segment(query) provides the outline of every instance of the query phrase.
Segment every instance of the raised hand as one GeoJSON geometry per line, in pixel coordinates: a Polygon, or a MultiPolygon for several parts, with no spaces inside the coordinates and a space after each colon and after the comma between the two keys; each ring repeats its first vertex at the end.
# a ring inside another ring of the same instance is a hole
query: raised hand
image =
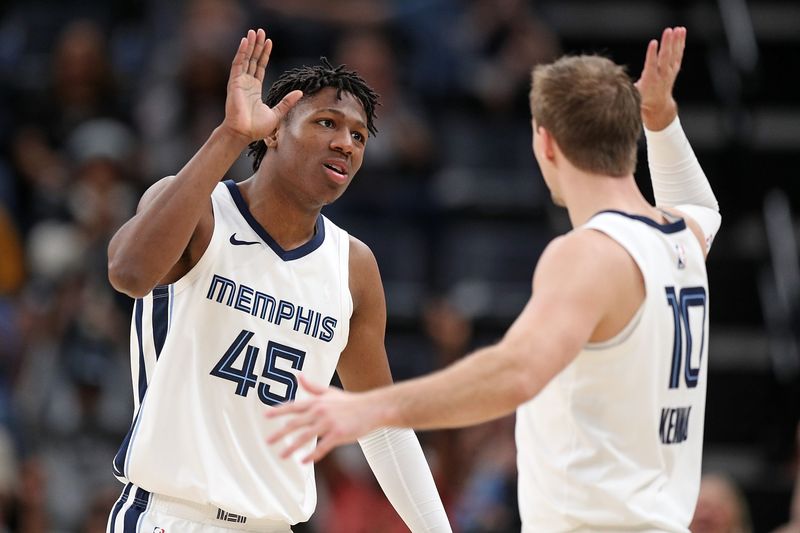
{"type": "Polygon", "coordinates": [[[643,70],[640,79],[634,84],[641,94],[641,109],[643,122],[646,128],[653,131],[662,130],[670,124],[677,114],[677,106],[672,93],[674,85],[681,66],[686,39],[686,28],[682,27],[666,28],[663,32],[660,43],[654,39],[649,42],[647,49],[643,70]]]}
{"type": "Polygon", "coordinates": [[[272,109],[262,102],[262,89],[265,73],[272,47],[272,39],[267,39],[263,28],[256,31],[251,29],[241,41],[233,61],[227,88],[227,95],[223,125],[228,130],[247,139],[248,142],[266,137],[275,129],[281,119],[302,96],[302,91],[293,91],[288,94],[272,109]]]}
{"type": "Polygon", "coordinates": [[[302,459],[304,463],[319,461],[336,446],[354,442],[360,437],[379,427],[378,418],[378,407],[362,393],[349,393],[333,387],[325,387],[311,383],[304,376],[299,375],[300,385],[311,394],[309,398],[281,405],[267,410],[266,417],[271,418],[293,415],[282,429],[269,436],[267,442],[273,446],[288,436],[294,437],[290,444],[280,453],[284,459],[289,457],[296,451],[315,439],[319,439],[314,450],[302,459]]]}

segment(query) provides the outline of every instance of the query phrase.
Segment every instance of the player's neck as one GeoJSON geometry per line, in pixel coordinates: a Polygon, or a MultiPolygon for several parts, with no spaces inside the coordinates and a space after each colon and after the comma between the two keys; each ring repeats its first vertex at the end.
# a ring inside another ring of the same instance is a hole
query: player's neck
{"type": "Polygon", "coordinates": [[[283,249],[290,250],[306,244],[314,235],[316,222],[320,214],[321,207],[308,207],[301,199],[297,198],[297,191],[288,191],[281,187],[279,180],[271,180],[255,175],[238,185],[250,212],[256,220],[283,249]]]}
{"type": "Polygon", "coordinates": [[[577,227],[585,223],[598,212],[605,210],[616,210],[651,217],[655,215],[655,210],[640,192],[632,174],[621,177],[602,176],[578,171],[570,176],[562,185],[563,198],[573,227],[577,227]]]}

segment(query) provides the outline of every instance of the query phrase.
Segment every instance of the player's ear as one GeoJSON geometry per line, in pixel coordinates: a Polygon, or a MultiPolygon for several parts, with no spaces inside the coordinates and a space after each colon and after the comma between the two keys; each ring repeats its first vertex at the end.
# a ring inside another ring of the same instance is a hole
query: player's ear
{"type": "Polygon", "coordinates": [[[277,144],[278,131],[279,127],[275,127],[277,128],[271,132],[264,140],[265,143],[268,148],[273,148],[278,145],[277,144]]]}
{"type": "Polygon", "coordinates": [[[547,159],[551,160],[555,158],[555,152],[556,144],[555,140],[546,128],[538,126],[536,130],[536,134],[539,140],[542,152],[547,159]]]}

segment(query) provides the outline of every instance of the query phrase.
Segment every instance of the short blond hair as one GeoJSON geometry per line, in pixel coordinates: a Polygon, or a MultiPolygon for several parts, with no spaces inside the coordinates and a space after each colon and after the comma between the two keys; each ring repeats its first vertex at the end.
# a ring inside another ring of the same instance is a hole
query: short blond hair
{"type": "Polygon", "coordinates": [[[543,127],[551,134],[566,157],[579,169],[603,175],[620,176],[631,174],[636,167],[638,142],[642,131],[640,112],[640,95],[623,67],[604,57],[594,55],[565,56],[552,63],[535,67],[532,74],[532,88],[530,94],[531,111],[537,127],[543,127]]]}

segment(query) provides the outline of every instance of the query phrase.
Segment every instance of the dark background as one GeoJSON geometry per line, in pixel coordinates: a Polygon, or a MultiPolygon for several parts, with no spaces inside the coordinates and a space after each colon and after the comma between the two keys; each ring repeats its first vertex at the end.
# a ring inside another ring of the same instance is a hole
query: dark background
{"type": "MultiPolygon", "coordinates": [[[[711,331],[704,471],[726,474],[743,493],[754,531],[770,531],[787,520],[797,465],[797,424],[800,407],[800,359],[797,348],[800,281],[796,243],[800,149],[800,100],[795,80],[800,62],[800,6],[797,2],[691,1],[358,0],[116,1],[30,1],[0,3],[0,530],[19,531],[100,531],[120,488],[109,465],[130,421],[132,407],[127,352],[131,301],[109,288],[104,251],[111,235],[132,213],[141,193],[158,178],[177,172],[221,120],[229,63],[240,37],[249,27],[264,27],[275,44],[267,81],[287,68],[327,58],[356,68],[382,95],[377,137],[370,140],[364,167],[342,199],[324,212],[373,248],[383,275],[389,312],[387,340],[394,376],[399,380],[429,372],[502,335],[530,295],[531,273],[539,255],[550,238],[569,229],[565,213],[550,203],[531,152],[527,95],[531,66],[566,53],[601,53],[627,66],[634,79],[640,72],[646,43],[669,24],[689,27],[684,65],[676,89],[682,123],[719,199],[724,224],[709,259],[711,331]]],[[[518,531],[512,419],[476,428],[420,435],[456,530],[467,532],[518,531]]],[[[356,452],[346,447],[319,466],[320,505],[314,519],[299,531],[403,531],[356,452]],[[364,524],[364,507],[374,510],[364,524]]],[[[651,195],[643,145],[637,177],[647,196],[651,195]]],[[[248,177],[250,161],[243,157],[227,175],[237,180],[248,177]]]]}

